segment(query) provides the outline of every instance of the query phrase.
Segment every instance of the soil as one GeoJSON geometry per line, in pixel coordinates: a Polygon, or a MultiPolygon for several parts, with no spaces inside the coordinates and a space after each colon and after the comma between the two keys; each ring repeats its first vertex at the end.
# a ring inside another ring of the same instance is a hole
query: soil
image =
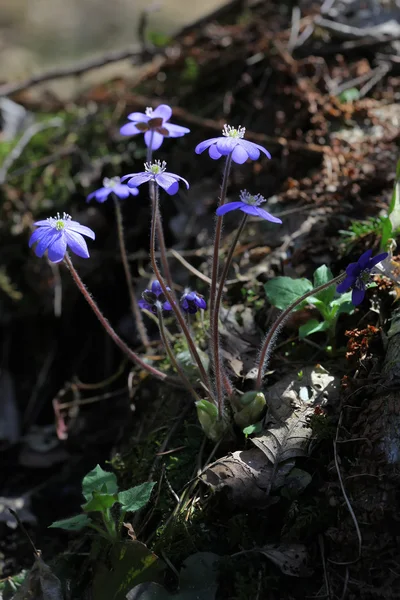
{"type": "MultiPolygon", "coordinates": [[[[191,129],[191,135],[164,142],[156,157],[168,161],[168,170],[190,180],[191,191],[161,200],[166,243],[207,277],[222,165],[192,151],[199,141],[219,134],[224,123],[246,126],[246,138],[267,147],[273,156],[233,168],[229,185],[229,200],[235,200],[241,188],[266,196],[270,210],[283,219],[281,228],[251,219],[242,235],[224,297],[223,341],[234,387],[246,392],[253,384],[247,376],[257,357],[259,345],[276,312],[266,299],[264,284],[277,275],[312,278],[314,270],[325,263],[336,275],[369,248],[378,254],[383,221],[391,198],[398,156],[399,124],[399,76],[393,41],[365,36],[354,42],[319,26],[320,7],[304,0],[301,7],[300,34],[313,25],[313,35],[293,46],[295,7],[277,2],[235,2],[219,17],[187,29],[145,63],[134,77],[117,77],[90,88],[68,103],[30,84],[11,97],[28,111],[20,130],[33,118],[39,123],[56,118],[55,125],[37,132],[9,164],[0,195],[1,261],[0,278],[1,376],[3,407],[1,505],[13,498],[27,531],[61,581],[65,598],[90,598],[96,561],[108,563],[91,537],[47,528],[52,522],[80,512],[82,477],[98,463],[117,474],[120,490],[151,480],[157,482],[149,506],[130,519],[137,537],[167,565],[161,581],[171,593],[177,588],[177,573],[191,554],[210,552],[220,556],[216,590],[200,597],[221,599],[400,598],[397,427],[389,429],[398,414],[398,360],[397,307],[398,289],[391,279],[378,277],[366,300],[353,314],[341,314],[336,331],[336,350],[326,352],[324,333],[300,340],[297,328],[314,314],[311,307],[296,312],[282,332],[267,373],[266,392],[284,380],[297,381],[320,364],[335,381],[335,393],[307,415],[307,451],[295,458],[297,481],[252,496],[246,483],[237,493],[238,474],[214,486],[199,474],[229,459],[265,456],[239,429],[216,445],[204,437],[188,394],[156,382],[128,363],[101,328],[64,268],[36,258],[26,245],[33,221],[64,210],[97,232],[90,259],[73,261],[86,284],[117,332],[139,352],[143,350],[133,321],[118,248],[112,204],[85,204],[86,194],[100,186],[103,178],[130,172],[146,158],[142,139],[118,135],[128,113],[164,102],[172,105],[174,121],[191,129]],[[383,63],[388,67],[368,90],[356,82],[383,63]],[[68,432],[60,441],[60,413],[68,432]],[[353,100],[342,89],[359,90],[353,100]],[[56,299],[62,292],[62,312],[56,299]]],[[[131,271],[138,291],[146,288],[152,276],[148,258],[150,211],[145,193],[122,204],[131,271]]],[[[7,510],[0,512],[2,578],[12,577],[32,565],[32,548],[21,528],[11,529],[7,510]]],[[[178,291],[190,285],[207,297],[208,285],[170,253],[170,266],[178,291]]],[[[169,370],[155,324],[148,320],[155,366],[169,370]]],[[[234,212],[225,219],[223,247],[227,250],[238,220],[234,212]]],[[[208,344],[199,321],[194,323],[198,343],[204,351],[208,344]]],[[[172,320],[168,321],[177,351],[183,349],[172,320]]],[[[0,151],[5,159],[16,142],[3,140],[0,151]]],[[[265,419],[266,430],[277,426],[265,419]]]]}

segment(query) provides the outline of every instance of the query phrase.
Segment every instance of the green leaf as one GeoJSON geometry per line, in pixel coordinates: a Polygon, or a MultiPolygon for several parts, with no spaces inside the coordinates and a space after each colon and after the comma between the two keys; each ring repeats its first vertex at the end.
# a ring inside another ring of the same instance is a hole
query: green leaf
{"type": "Polygon", "coordinates": [[[218,441],[224,432],[224,424],[219,418],[217,407],[209,401],[202,399],[202,400],[195,402],[197,413],[197,417],[204,432],[208,438],[214,441],[218,441]]]}
{"type": "Polygon", "coordinates": [[[104,491],[110,494],[115,494],[118,492],[117,479],[114,473],[104,471],[98,464],[94,469],[85,476],[82,483],[82,491],[83,495],[88,502],[90,500],[94,491],[104,491]]]}
{"type": "Polygon", "coordinates": [[[70,531],[78,531],[89,525],[91,523],[91,519],[85,514],[81,514],[72,517],[61,520],[56,521],[51,524],[48,528],[59,528],[64,529],[70,531]]]}
{"type": "Polygon", "coordinates": [[[391,220],[388,216],[382,221],[381,238],[381,249],[386,250],[389,239],[392,237],[392,231],[393,229],[391,220]]]}
{"type": "Polygon", "coordinates": [[[263,423],[264,422],[260,421],[258,422],[248,426],[243,429],[243,432],[246,437],[253,434],[257,434],[262,432],[263,428],[263,423]]]}
{"type": "Polygon", "coordinates": [[[147,482],[129,489],[125,491],[119,492],[118,497],[118,502],[120,502],[124,510],[131,512],[134,512],[139,510],[146,505],[150,498],[152,490],[155,484],[154,482],[147,482]]]}
{"type": "Polygon", "coordinates": [[[352,292],[347,292],[342,294],[336,299],[331,302],[331,306],[332,318],[337,316],[340,314],[351,314],[354,312],[355,308],[351,301],[352,296],[352,292]]]}
{"type": "Polygon", "coordinates": [[[326,321],[318,321],[315,319],[311,319],[299,328],[299,337],[302,339],[312,334],[328,329],[329,325],[326,321]]]}
{"type": "Polygon", "coordinates": [[[117,501],[117,494],[107,494],[96,491],[93,490],[92,497],[86,504],[82,505],[82,509],[86,512],[105,512],[114,505],[117,501]]]}
{"type": "MultiPolygon", "coordinates": [[[[295,301],[303,295],[313,289],[313,286],[310,280],[304,278],[298,279],[294,279],[290,277],[282,276],[284,277],[276,277],[263,285],[267,296],[271,304],[279,309],[283,310],[290,306],[295,301]]],[[[297,311],[308,303],[308,299],[295,308],[297,311]]]]}
{"type": "Polygon", "coordinates": [[[136,541],[124,541],[113,544],[107,556],[96,562],[91,597],[97,600],[126,600],[129,592],[133,587],[144,582],[163,581],[162,574],[165,565],[143,543],[136,541]]]}
{"type": "MultiPolygon", "coordinates": [[[[313,282],[314,280],[314,287],[317,287],[329,282],[333,279],[333,275],[330,269],[325,265],[321,265],[314,273],[313,282]]],[[[333,285],[315,295],[317,296],[315,297],[326,305],[328,305],[333,299],[335,295],[335,286],[333,285]]]]}

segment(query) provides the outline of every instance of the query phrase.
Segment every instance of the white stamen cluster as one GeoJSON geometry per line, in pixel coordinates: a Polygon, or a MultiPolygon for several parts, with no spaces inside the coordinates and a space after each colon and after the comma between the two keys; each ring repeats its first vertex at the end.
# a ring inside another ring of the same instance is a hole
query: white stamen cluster
{"type": "Polygon", "coordinates": [[[238,138],[239,139],[243,138],[245,134],[246,129],[245,128],[240,126],[237,128],[235,128],[229,125],[225,124],[222,131],[222,135],[226,137],[238,138]]]}
{"type": "Polygon", "coordinates": [[[149,107],[148,106],[145,110],[145,112],[146,116],[151,117],[152,117],[153,113],[153,108],[149,107]]]}
{"type": "Polygon", "coordinates": [[[153,163],[144,163],[145,171],[151,173],[155,175],[158,175],[166,171],[166,162],[164,161],[157,160],[153,163]]]}
{"type": "Polygon", "coordinates": [[[103,179],[103,186],[107,188],[112,188],[120,184],[121,180],[120,177],[116,177],[108,178],[107,177],[103,179]]]}
{"type": "Polygon", "coordinates": [[[64,212],[62,217],[61,217],[59,212],[55,217],[49,217],[47,220],[51,226],[58,230],[62,230],[65,226],[65,222],[71,220],[72,218],[70,215],[64,212]]]}
{"type": "Polygon", "coordinates": [[[267,201],[266,200],[261,194],[252,195],[246,190],[242,190],[240,193],[240,201],[253,206],[257,206],[267,201]]]}

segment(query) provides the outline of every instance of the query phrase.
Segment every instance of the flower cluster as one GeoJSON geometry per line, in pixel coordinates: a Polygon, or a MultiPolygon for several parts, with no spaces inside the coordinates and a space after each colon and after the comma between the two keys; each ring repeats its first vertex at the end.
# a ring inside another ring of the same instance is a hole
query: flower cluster
{"type": "MultiPolygon", "coordinates": [[[[157,308],[160,308],[166,311],[172,310],[171,304],[167,301],[164,294],[159,281],[155,280],[152,284],[150,289],[146,289],[142,294],[142,299],[138,302],[140,307],[154,313],[157,313],[157,308]]],[[[170,291],[169,287],[166,288],[170,291]]]]}
{"type": "Polygon", "coordinates": [[[124,125],[120,130],[121,135],[129,136],[144,133],[145,145],[153,150],[159,149],[162,144],[165,137],[177,138],[182,136],[191,131],[187,128],[169,123],[172,113],[172,109],[167,105],[160,105],[154,110],[151,108],[147,108],[145,113],[135,112],[128,115],[128,118],[131,122],[124,125]]]}
{"type": "Polygon", "coordinates": [[[231,211],[235,210],[239,210],[246,214],[254,216],[260,217],[273,223],[277,223],[281,224],[282,222],[279,218],[275,217],[259,206],[267,201],[261,194],[252,195],[246,190],[242,190],[240,193],[240,201],[232,202],[223,205],[218,208],[216,212],[217,216],[222,216],[231,211]]]}
{"type": "Polygon", "coordinates": [[[336,288],[338,293],[343,293],[352,288],[352,303],[356,306],[362,302],[365,296],[366,290],[366,284],[369,281],[371,273],[376,265],[388,257],[388,253],[382,253],[372,258],[372,250],[368,249],[355,263],[350,263],[346,269],[346,277],[336,288]]]}
{"type": "Polygon", "coordinates": [[[264,147],[255,143],[243,139],[245,134],[245,127],[234,128],[225,124],[222,133],[222,137],[212,138],[204,141],[196,146],[195,151],[198,154],[202,153],[204,150],[209,149],[209,155],[212,159],[216,160],[224,156],[231,155],[233,162],[239,164],[243,164],[247,159],[258,160],[261,151],[270,159],[271,155],[264,147]]]}
{"type": "Polygon", "coordinates": [[[121,199],[127,199],[130,195],[135,196],[139,194],[139,190],[135,187],[126,185],[121,183],[121,177],[114,177],[112,178],[103,178],[103,187],[100,188],[91,193],[87,197],[88,202],[94,198],[97,202],[101,203],[105,202],[112,193],[116,196],[121,199]]]}
{"type": "Polygon", "coordinates": [[[73,221],[70,215],[64,213],[62,218],[58,212],[56,216],[33,223],[37,228],[32,234],[29,241],[29,248],[37,243],[34,250],[37,257],[42,257],[47,249],[50,262],[57,263],[63,260],[68,247],[77,255],[83,258],[88,258],[89,254],[86,242],[83,235],[95,240],[95,234],[90,228],[82,225],[76,221],[73,221]]]}
{"type": "Polygon", "coordinates": [[[122,182],[128,180],[128,187],[136,189],[136,188],[144,183],[147,183],[152,181],[162,188],[170,195],[176,194],[179,188],[179,181],[181,181],[185,184],[187,189],[189,188],[189,184],[187,180],[175,174],[166,171],[166,162],[157,160],[152,163],[144,163],[145,171],[143,172],[134,174],[134,173],[126,175],[122,178],[122,182]]]}
{"type": "Polygon", "coordinates": [[[206,302],[203,297],[198,294],[194,291],[186,290],[182,296],[180,300],[180,305],[183,311],[190,314],[195,314],[199,309],[206,310],[207,306],[206,302]]]}

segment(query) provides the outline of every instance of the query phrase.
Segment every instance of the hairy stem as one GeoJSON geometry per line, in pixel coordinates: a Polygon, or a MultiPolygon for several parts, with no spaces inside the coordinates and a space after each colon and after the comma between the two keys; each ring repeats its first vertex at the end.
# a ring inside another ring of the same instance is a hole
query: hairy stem
{"type": "Polygon", "coordinates": [[[169,341],[166,334],[166,330],[163,316],[162,311],[162,307],[157,307],[157,312],[159,324],[160,335],[166,351],[172,364],[178,373],[184,385],[187,389],[194,397],[195,401],[199,401],[200,399],[197,393],[194,389],[190,381],[186,375],[183,369],[175,357],[169,341]]]}
{"type": "MultiPolygon", "coordinates": [[[[173,290],[173,283],[167,257],[167,254],[165,241],[160,212],[158,209],[157,214],[157,220],[156,224],[157,230],[157,237],[160,255],[162,270],[167,281],[169,287],[173,290]]],[[[147,162],[150,163],[152,162],[152,156],[153,152],[152,147],[154,133],[155,132],[151,131],[151,135],[149,147],[147,149],[147,162]]],[[[149,185],[150,189],[150,196],[152,191],[152,185],[150,181],[149,185]]]]}
{"type": "Polygon", "coordinates": [[[333,285],[337,285],[343,280],[347,273],[342,273],[341,275],[322,285],[309,291],[297,299],[281,313],[273,324],[266,336],[261,349],[259,357],[258,375],[256,382],[256,389],[260,390],[262,386],[263,376],[266,368],[279,332],[285,321],[293,310],[306,299],[311,296],[317,294],[333,285]]]}
{"type": "Polygon", "coordinates": [[[132,314],[134,315],[135,320],[139,335],[142,343],[147,350],[150,346],[150,343],[143,320],[142,314],[137,302],[134,288],[129,266],[124,236],[122,213],[120,203],[117,197],[113,193],[116,217],[118,237],[119,241],[120,251],[128,289],[132,314]]]}
{"type": "MultiPolygon", "coordinates": [[[[214,365],[216,392],[218,405],[221,414],[223,399],[223,388],[228,380],[221,363],[219,332],[219,312],[225,283],[231,265],[234,252],[238,241],[245,226],[247,220],[247,216],[245,213],[236,232],[227,256],[226,256],[222,273],[218,283],[218,287],[213,309],[211,326],[212,340],[213,364],[214,365]]],[[[227,389],[228,393],[232,393],[232,389],[229,384],[230,389],[227,389]]]]}
{"type": "MultiPolygon", "coordinates": [[[[216,309],[216,300],[217,285],[219,266],[219,254],[221,239],[222,226],[223,216],[217,216],[216,220],[212,266],[209,309],[210,316],[211,342],[212,345],[211,354],[213,358],[213,366],[216,385],[216,391],[219,416],[222,417],[223,411],[223,387],[221,381],[222,378],[220,373],[219,356],[218,323],[218,309],[216,309]]],[[[225,203],[229,176],[232,160],[231,154],[229,154],[226,159],[221,190],[219,206],[221,206],[225,203]]]]}
{"type": "Polygon", "coordinates": [[[158,207],[158,187],[155,182],[151,182],[153,189],[151,194],[152,204],[152,220],[151,227],[150,250],[150,255],[152,267],[155,275],[159,282],[165,296],[172,308],[188,344],[191,353],[199,369],[200,376],[210,396],[210,384],[209,379],[199,355],[184,318],[181,313],[180,309],[175,300],[173,293],[168,290],[156,261],[155,252],[156,226],[158,207]]]}
{"type": "Polygon", "coordinates": [[[109,335],[117,346],[126,354],[131,361],[135,363],[150,374],[162,381],[169,383],[175,386],[181,387],[175,378],[170,377],[160,371],[154,367],[146,363],[142,358],[129,348],[125,342],[121,339],[105,317],[88,291],[74,267],[68,254],[66,254],[64,260],[78,288],[86,300],[98,319],[105,330],[109,335]]]}

